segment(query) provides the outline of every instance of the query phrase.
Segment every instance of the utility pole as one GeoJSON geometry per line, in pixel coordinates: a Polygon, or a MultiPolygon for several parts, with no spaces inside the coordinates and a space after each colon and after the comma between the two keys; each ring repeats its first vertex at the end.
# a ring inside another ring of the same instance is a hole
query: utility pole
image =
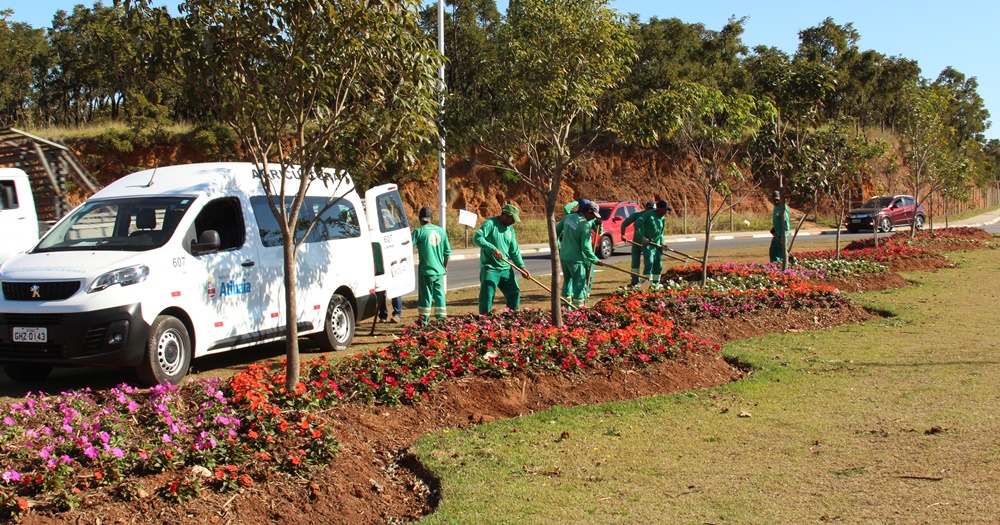
{"type": "MultiPolygon", "coordinates": [[[[439,202],[440,224],[441,228],[446,230],[446,181],[445,158],[446,145],[444,128],[440,129],[440,137],[438,166],[439,192],[439,202]]],[[[438,0],[438,45],[439,51],[443,57],[445,53],[444,44],[444,0],[438,0]]],[[[445,67],[443,59],[439,71],[440,103],[440,110],[441,121],[443,122],[444,109],[446,89],[445,76],[445,67]]]]}

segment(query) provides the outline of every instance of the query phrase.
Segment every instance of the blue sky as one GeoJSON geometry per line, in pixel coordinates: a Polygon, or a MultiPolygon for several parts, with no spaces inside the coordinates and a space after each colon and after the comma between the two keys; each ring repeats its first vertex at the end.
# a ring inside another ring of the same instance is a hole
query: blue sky
{"type": "MultiPolygon", "coordinates": [[[[986,131],[987,138],[1000,138],[1000,66],[996,57],[994,36],[1000,25],[1000,3],[995,0],[907,1],[883,0],[841,0],[833,2],[770,0],[741,1],[699,0],[682,2],[670,0],[615,0],[610,4],[623,13],[636,13],[646,22],[650,17],[667,18],[675,17],[689,23],[701,23],[713,30],[721,29],[731,16],[748,17],[742,41],[750,47],[760,44],[776,47],[790,53],[796,50],[800,30],[818,25],[828,16],[839,24],[852,23],[860,35],[859,48],[872,49],[889,56],[902,56],[917,61],[925,78],[934,79],[943,68],[951,66],[969,77],[977,77],[980,94],[997,125],[986,131]]],[[[66,0],[8,0],[0,3],[0,9],[7,6],[16,12],[9,20],[26,22],[35,27],[48,27],[57,9],[69,10],[80,1],[66,0]]],[[[506,10],[507,0],[497,0],[500,11],[506,10]]],[[[175,6],[180,2],[157,2],[157,4],[175,6]]],[[[81,2],[89,6],[94,2],[81,2]]]]}

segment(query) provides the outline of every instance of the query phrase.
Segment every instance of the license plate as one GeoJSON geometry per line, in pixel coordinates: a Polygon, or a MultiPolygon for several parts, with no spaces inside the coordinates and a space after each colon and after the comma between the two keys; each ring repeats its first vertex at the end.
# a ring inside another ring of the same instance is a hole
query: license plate
{"type": "Polygon", "coordinates": [[[12,327],[12,338],[14,342],[27,343],[43,343],[47,342],[47,328],[41,327],[12,327]]]}
{"type": "Polygon", "coordinates": [[[850,222],[855,223],[860,222],[860,219],[856,218],[851,218],[850,222]]]}

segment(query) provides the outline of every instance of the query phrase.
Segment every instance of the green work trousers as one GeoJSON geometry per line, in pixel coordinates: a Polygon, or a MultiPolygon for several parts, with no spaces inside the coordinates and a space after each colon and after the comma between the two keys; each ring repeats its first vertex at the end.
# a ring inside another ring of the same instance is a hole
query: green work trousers
{"type": "Polygon", "coordinates": [[[769,258],[770,262],[780,262],[784,257],[784,248],[781,236],[774,235],[772,238],[769,251],[769,258]]]}
{"type": "Polygon", "coordinates": [[[591,262],[573,262],[561,261],[562,272],[564,280],[562,290],[562,296],[571,302],[574,306],[579,307],[586,306],[586,301],[588,292],[591,262]]]}
{"type": "Polygon", "coordinates": [[[447,314],[444,285],[444,275],[418,275],[417,282],[418,299],[417,304],[418,314],[423,324],[427,324],[432,315],[438,319],[445,318],[447,314]]]}
{"type": "Polygon", "coordinates": [[[510,267],[503,270],[481,267],[480,276],[481,285],[479,297],[479,314],[486,314],[492,311],[494,297],[497,289],[501,291],[505,298],[507,308],[514,310],[519,309],[520,299],[520,291],[514,269],[510,267]]]}
{"type": "MultiPolygon", "coordinates": [[[[643,257],[643,249],[641,246],[631,245],[631,271],[635,274],[640,274],[641,265],[643,257]]],[[[640,284],[640,280],[638,276],[632,275],[630,286],[636,286],[640,284]]]]}
{"type": "Polygon", "coordinates": [[[649,279],[651,284],[659,284],[662,271],[662,251],[660,248],[650,245],[643,246],[643,256],[645,268],[644,276],[649,279]]]}

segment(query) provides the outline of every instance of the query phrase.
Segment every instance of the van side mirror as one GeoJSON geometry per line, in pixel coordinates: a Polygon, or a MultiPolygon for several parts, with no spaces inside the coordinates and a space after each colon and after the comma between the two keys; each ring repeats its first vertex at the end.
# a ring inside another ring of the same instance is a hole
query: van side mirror
{"type": "Polygon", "coordinates": [[[221,244],[220,236],[216,230],[205,230],[201,235],[197,243],[192,239],[191,246],[191,251],[193,255],[198,255],[218,250],[221,244]]]}

